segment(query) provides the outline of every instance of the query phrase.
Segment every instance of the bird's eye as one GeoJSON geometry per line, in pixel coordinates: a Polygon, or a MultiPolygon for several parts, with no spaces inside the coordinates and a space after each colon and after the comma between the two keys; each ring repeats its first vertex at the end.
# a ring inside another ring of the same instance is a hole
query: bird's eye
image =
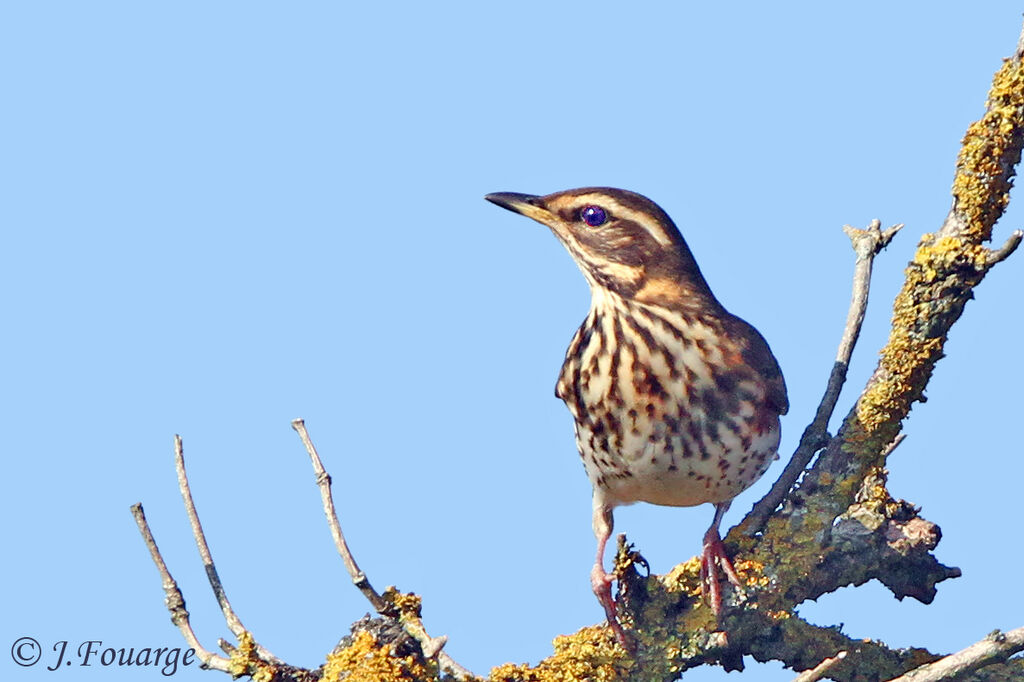
{"type": "Polygon", "coordinates": [[[583,208],[580,213],[581,219],[588,225],[592,227],[598,226],[606,222],[607,218],[607,213],[603,208],[594,205],[590,205],[583,208]]]}

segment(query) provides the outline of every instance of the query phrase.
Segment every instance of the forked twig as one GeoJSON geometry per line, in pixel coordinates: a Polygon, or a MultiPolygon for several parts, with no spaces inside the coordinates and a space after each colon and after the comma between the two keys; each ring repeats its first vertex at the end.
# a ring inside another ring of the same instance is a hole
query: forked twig
{"type": "Polygon", "coordinates": [[[1005,633],[995,630],[982,640],[960,651],[910,671],[890,682],[936,682],[943,680],[959,679],[963,675],[988,665],[1005,661],[1009,657],[1024,650],[1024,626],[1005,633]]]}
{"type": "Polygon", "coordinates": [[[742,532],[752,536],[761,531],[769,516],[781,503],[815,454],[827,444],[829,438],[827,428],[846,379],[850,359],[861,329],[867,306],[874,257],[890,243],[903,224],[899,224],[882,231],[880,221],[875,219],[863,230],[847,226],[843,228],[850,240],[856,256],[851,303],[834,365],[829,377],[824,395],[811,422],[806,428],[795,452],[784,470],[767,495],[756,504],[740,525],[742,532]]]}
{"type": "Polygon", "coordinates": [[[207,650],[200,644],[191,627],[189,617],[184,598],[176,582],[171,575],[156,543],[145,516],[141,502],[131,506],[131,512],[136,521],[143,539],[160,574],[163,588],[166,594],[165,603],[171,615],[172,622],[178,627],[189,646],[194,649],[203,667],[228,672],[230,668],[230,660],[207,650]]]}
{"type": "MultiPolygon", "coordinates": [[[[336,548],[353,582],[368,600],[377,612],[383,615],[395,616],[395,607],[381,596],[372,586],[364,572],[360,569],[348,546],[341,529],[333,499],[330,473],[326,471],[305,427],[304,420],[300,418],[292,421],[292,426],[298,434],[309,454],[322,500],[325,514],[336,548]]],[[[402,618],[401,622],[406,632],[419,643],[426,658],[435,658],[443,671],[461,680],[477,679],[475,675],[457,663],[449,656],[441,650],[447,641],[447,636],[433,638],[428,635],[418,618],[414,619],[402,618]]]]}
{"type": "MultiPolygon", "coordinates": [[[[174,438],[175,454],[175,465],[179,487],[184,503],[194,538],[210,584],[228,626],[232,633],[240,640],[246,630],[230,604],[214,563],[191,493],[184,462],[182,438],[176,434],[174,438]]],[[[257,654],[266,662],[280,664],[281,660],[257,643],[253,643],[257,654]]],[[[222,643],[221,648],[227,650],[222,643]]]]}

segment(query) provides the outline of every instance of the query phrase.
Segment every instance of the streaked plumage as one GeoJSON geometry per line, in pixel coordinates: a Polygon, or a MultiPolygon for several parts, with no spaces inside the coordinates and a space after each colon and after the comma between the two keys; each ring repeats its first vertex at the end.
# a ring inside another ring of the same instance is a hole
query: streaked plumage
{"type": "Polygon", "coordinates": [[[604,549],[611,532],[613,507],[640,501],[669,506],[691,506],[709,502],[716,505],[715,519],[704,540],[703,564],[712,609],[719,610],[718,563],[732,580],[736,579],[718,535],[718,525],[731,500],[758,479],[776,455],[780,434],[779,416],[788,410],[785,384],[776,361],[763,338],[752,326],[727,312],[713,296],[679,230],[661,208],[640,194],[611,188],[581,188],[540,197],[510,193],[488,194],[487,200],[548,225],[572,255],[593,291],[590,311],[570,343],[555,391],[574,415],[577,447],[594,488],[594,531],[598,541],[598,557],[592,573],[593,587],[619,637],[625,639],[616,621],[610,586],[612,578],[602,567],[604,549]]]}

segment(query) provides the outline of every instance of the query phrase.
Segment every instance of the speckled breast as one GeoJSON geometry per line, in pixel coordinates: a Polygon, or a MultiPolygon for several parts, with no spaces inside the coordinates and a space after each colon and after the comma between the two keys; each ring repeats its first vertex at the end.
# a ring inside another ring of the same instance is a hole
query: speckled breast
{"type": "Polygon", "coordinates": [[[742,355],[716,320],[707,316],[685,317],[680,313],[608,296],[595,298],[591,311],[571,342],[556,388],[556,395],[564,400],[574,418],[577,447],[591,482],[612,505],[640,501],[669,506],[687,506],[730,500],[760,477],[776,455],[781,433],[778,412],[766,404],[766,389],[757,372],[744,363],[742,355]]]}

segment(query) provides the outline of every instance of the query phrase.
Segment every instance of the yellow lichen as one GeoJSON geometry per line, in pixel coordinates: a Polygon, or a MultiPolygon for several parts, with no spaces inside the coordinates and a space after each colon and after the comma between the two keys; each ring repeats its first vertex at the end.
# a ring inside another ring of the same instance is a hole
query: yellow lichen
{"type": "Polygon", "coordinates": [[[256,682],[268,682],[272,679],[274,674],[272,668],[265,662],[260,659],[256,651],[255,640],[248,631],[244,631],[240,637],[238,645],[231,654],[228,671],[233,680],[246,675],[251,677],[256,682]]]}
{"type": "Polygon", "coordinates": [[[967,268],[980,271],[986,269],[989,251],[979,244],[971,244],[961,237],[945,236],[933,240],[931,235],[925,235],[916,253],[912,262],[921,269],[923,283],[931,283],[962,268],[967,268]]]}
{"type": "Polygon", "coordinates": [[[401,657],[395,655],[390,647],[380,646],[372,634],[364,630],[355,634],[352,642],[348,647],[330,654],[324,667],[322,682],[337,682],[342,679],[346,682],[398,682],[416,680],[436,679],[436,671],[428,669],[422,662],[413,656],[401,657]]]}
{"type": "Polygon", "coordinates": [[[1007,162],[1005,156],[1018,143],[1014,138],[1024,125],[1024,66],[1019,60],[1008,60],[996,74],[989,93],[987,110],[984,116],[968,128],[961,147],[953,189],[957,212],[965,219],[968,236],[977,244],[990,237],[992,226],[1009,201],[1010,183],[1002,165],[1007,162]]]}
{"type": "Polygon", "coordinates": [[[629,678],[633,663],[626,651],[616,644],[612,635],[607,627],[591,626],[571,635],[557,637],[554,641],[554,654],[534,668],[524,665],[506,664],[493,668],[489,679],[495,682],[578,682],[584,680],[588,682],[612,682],[629,678]]]}
{"type": "Polygon", "coordinates": [[[748,587],[754,587],[763,588],[768,587],[771,583],[771,579],[764,574],[764,564],[758,561],[750,560],[742,560],[734,562],[735,570],[748,587]]]}
{"type": "Polygon", "coordinates": [[[918,377],[914,374],[933,364],[941,355],[943,338],[911,338],[910,331],[917,317],[903,314],[907,308],[901,308],[902,298],[911,296],[905,289],[898,297],[894,312],[893,329],[889,341],[881,353],[880,366],[883,371],[882,380],[874,382],[865,390],[856,406],[858,419],[867,436],[872,435],[880,426],[886,426],[893,430],[898,430],[898,422],[909,412],[910,402],[917,390],[922,388],[927,375],[918,377]]]}
{"type": "Polygon", "coordinates": [[[991,237],[992,227],[1008,203],[1011,174],[1006,167],[1015,163],[1019,154],[1019,133],[1024,127],[1024,67],[1019,60],[1008,60],[995,76],[984,116],[969,127],[963,141],[953,186],[956,235],[925,234],[906,273],[906,282],[894,305],[892,332],[881,358],[882,375],[865,392],[857,406],[857,415],[866,437],[871,437],[882,426],[896,427],[909,410],[911,401],[919,395],[932,365],[941,355],[943,338],[921,333],[936,316],[949,313],[942,306],[950,304],[949,297],[965,297],[967,290],[978,282],[989,265],[989,250],[981,244],[991,237]]]}
{"type": "Polygon", "coordinates": [[[681,591],[692,598],[701,594],[700,567],[701,562],[700,557],[694,557],[676,566],[664,575],[654,576],[669,592],[681,591]]]}
{"type": "Polygon", "coordinates": [[[422,600],[419,596],[413,593],[402,593],[393,586],[388,586],[383,592],[382,597],[384,600],[394,605],[403,617],[408,617],[419,618],[421,614],[422,600]]]}

